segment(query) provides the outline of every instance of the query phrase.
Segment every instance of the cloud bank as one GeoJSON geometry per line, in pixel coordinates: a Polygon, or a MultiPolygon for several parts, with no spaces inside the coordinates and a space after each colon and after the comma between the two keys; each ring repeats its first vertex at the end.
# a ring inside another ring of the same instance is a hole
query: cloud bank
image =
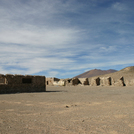
{"type": "Polygon", "coordinates": [[[134,3],[132,0],[124,1],[126,0],[121,1],[119,0],[115,1],[107,0],[99,1],[88,0],[90,1],[68,0],[69,1],[61,0],[26,0],[1,0],[0,3],[0,50],[0,73],[6,74],[8,73],[17,74],[21,74],[44,75],[48,77],[57,77],[61,78],[72,77],[79,74],[84,72],[85,70],[97,68],[102,69],[121,69],[124,67],[129,66],[134,64],[133,55],[133,51],[134,47],[133,43],[134,41],[133,37],[134,33],[133,29],[134,25],[133,20],[134,22],[133,16],[134,12],[133,7],[134,3]]]}

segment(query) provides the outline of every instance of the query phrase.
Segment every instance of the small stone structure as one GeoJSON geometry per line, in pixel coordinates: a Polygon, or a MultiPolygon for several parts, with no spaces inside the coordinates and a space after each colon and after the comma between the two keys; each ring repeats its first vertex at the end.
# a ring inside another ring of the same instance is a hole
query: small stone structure
{"type": "Polygon", "coordinates": [[[52,78],[46,78],[46,85],[51,86],[55,85],[53,84],[59,81],[61,80],[59,79],[54,77],[52,78]]]}
{"type": "Polygon", "coordinates": [[[53,84],[55,86],[65,86],[66,85],[66,81],[64,79],[60,79],[60,81],[54,81],[53,84]]]}
{"type": "Polygon", "coordinates": [[[22,75],[11,75],[13,74],[2,75],[1,73],[0,78],[0,93],[10,93],[25,92],[42,92],[46,91],[46,86],[45,82],[46,80],[45,76],[38,76],[24,75],[26,76],[22,75]]]}
{"type": "Polygon", "coordinates": [[[72,85],[78,85],[80,82],[78,78],[73,78],[71,82],[72,82],[72,85]]]}
{"type": "Polygon", "coordinates": [[[134,86],[134,79],[130,79],[132,80],[126,80],[126,86],[134,86]]]}
{"type": "Polygon", "coordinates": [[[65,86],[66,85],[66,81],[63,79],[62,78],[59,82],[60,87],[61,86],[65,86]]]}
{"type": "Polygon", "coordinates": [[[70,86],[74,85],[74,86],[79,84],[80,82],[78,78],[74,78],[70,79],[65,79],[65,84],[66,86],[70,86]]]}
{"type": "Polygon", "coordinates": [[[72,84],[72,79],[68,79],[70,78],[66,79],[65,80],[66,85],[65,83],[66,86],[71,86],[72,84]]]}
{"type": "Polygon", "coordinates": [[[100,78],[98,76],[97,78],[93,78],[92,77],[90,86],[99,86],[100,84],[100,78]]]}
{"type": "Polygon", "coordinates": [[[89,85],[89,83],[88,78],[79,78],[80,84],[85,85],[89,85]]]}
{"type": "MultiPolygon", "coordinates": [[[[108,76],[103,76],[105,77],[92,77],[91,79],[87,78],[71,78],[65,79],[51,78],[50,77],[49,82],[51,85],[58,86],[69,86],[80,85],[85,86],[83,85],[98,86],[126,86],[126,85],[124,81],[124,77],[122,77],[114,79],[108,76]]],[[[132,84],[133,82],[134,84],[134,81],[131,81],[131,86],[132,84]]]]}
{"type": "Polygon", "coordinates": [[[103,86],[110,86],[111,84],[111,77],[100,77],[100,85],[103,86]]]}
{"type": "Polygon", "coordinates": [[[116,82],[112,84],[115,86],[126,86],[124,82],[124,77],[120,77],[120,79],[116,82]]]}

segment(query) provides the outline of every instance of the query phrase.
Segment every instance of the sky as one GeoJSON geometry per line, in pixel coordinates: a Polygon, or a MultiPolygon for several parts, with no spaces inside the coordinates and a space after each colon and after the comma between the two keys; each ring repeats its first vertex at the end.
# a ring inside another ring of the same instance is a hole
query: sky
{"type": "Polygon", "coordinates": [[[134,66],[134,7],[134,0],[0,0],[0,74],[17,74],[42,75],[48,77],[66,78],[70,78],[90,70],[95,69],[99,69],[103,70],[114,69],[119,70],[124,68],[128,66],[134,66]]]}

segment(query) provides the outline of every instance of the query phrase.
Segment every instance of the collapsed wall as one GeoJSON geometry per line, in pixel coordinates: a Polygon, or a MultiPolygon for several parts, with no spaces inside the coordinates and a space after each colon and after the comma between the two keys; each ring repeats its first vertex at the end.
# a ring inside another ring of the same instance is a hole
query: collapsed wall
{"type": "Polygon", "coordinates": [[[114,79],[115,78],[107,77],[94,77],[90,79],[89,80],[90,84],[88,85],[93,86],[126,86],[123,75],[122,77],[114,79]]]}
{"type": "MultiPolygon", "coordinates": [[[[70,78],[66,79],[59,79],[61,80],[57,79],[57,81],[53,81],[53,85],[56,86],[70,86],[79,85],[83,85],[98,86],[126,86],[124,79],[124,77],[120,77],[119,79],[119,77],[115,79],[108,76],[104,77],[100,77],[84,78],[74,78],[68,79],[70,78]]],[[[133,81],[132,82],[133,84],[133,81]]]]}
{"type": "Polygon", "coordinates": [[[100,78],[98,76],[97,78],[93,78],[92,77],[90,86],[99,86],[100,84],[100,78]]]}
{"type": "Polygon", "coordinates": [[[111,77],[100,77],[100,85],[103,86],[108,86],[112,85],[111,81],[111,77]]]}
{"type": "Polygon", "coordinates": [[[55,85],[55,83],[57,83],[61,80],[59,79],[54,77],[52,78],[46,78],[46,85],[51,86],[55,85]]]}
{"type": "Polygon", "coordinates": [[[46,82],[45,76],[38,76],[24,75],[26,76],[22,75],[10,75],[12,74],[2,75],[1,73],[0,78],[0,93],[10,93],[25,92],[42,92],[46,91],[46,87],[45,80],[46,82]]]}
{"type": "Polygon", "coordinates": [[[80,84],[85,85],[89,85],[89,83],[88,78],[79,78],[80,84]]]}
{"type": "Polygon", "coordinates": [[[65,86],[66,85],[66,81],[61,79],[62,80],[53,82],[53,85],[56,86],[65,86]]]}
{"type": "Polygon", "coordinates": [[[68,79],[70,78],[66,79],[65,80],[65,86],[71,86],[72,84],[72,79],[68,79]]]}
{"type": "Polygon", "coordinates": [[[114,83],[113,81],[113,86],[126,86],[126,85],[124,81],[124,77],[121,77],[115,82],[113,79],[114,83]]]}
{"type": "Polygon", "coordinates": [[[125,82],[127,87],[128,86],[134,86],[134,79],[130,79],[132,80],[126,80],[125,82]]]}
{"type": "Polygon", "coordinates": [[[79,84],[80,82],[78,78],[74,78],[70,79],[65,79],[65,85],[68,86],[74,86],[79,84]]]}

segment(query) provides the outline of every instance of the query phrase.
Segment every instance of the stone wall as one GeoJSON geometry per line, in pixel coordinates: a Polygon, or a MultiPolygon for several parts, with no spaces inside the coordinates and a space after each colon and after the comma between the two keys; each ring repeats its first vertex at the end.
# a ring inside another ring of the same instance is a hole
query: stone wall
{"type": "Polygon", "coordinates": [[[65,86],[66,85],[66,81],[61,79],[60,81],[54,81],[53,84],[55,86],[65,86]]]}
{"type": "Polygon", "coordinates": [[[117,80],[119,81],[114,82],[113,85],[116,86],[126,86],[126,84],[124,82],[124,77],[119,77],[121,78],[117,80]]]}
{"type": "Polygon", "coordinates": [[[72,79],[68,79],[70,78],[66,79],[65,80],[65,85],[68,86],[72,86],[72,79]]]}
{"type": "Polygon", "coordinates": [[[111,78],[112,77],[100,77],[100,85],[103,86],[108,86],[112,85],[111,78]]]}
{"type": "Polygon", "coordinates": [[[79,78],[80,84],[85,85],[89,85],[89,83],[88,78],[79,78]]]}
{"type": "Polygon", "coordinates": [[[97,78],[93,78],[92,77],[90,86],[99,86],[100,84],[100,78],[98,76],[97,78]]]}
{"type": "Polygon", "coordinates": [[[134,86],[134,79],[130,79],[132,80],[126,80],[125,84],[127,85],[125,86],[134,86]]]}
{"type": "Polygon", "coordinates": [[[52,86],[59,81],[61,80],[59,79],[54,77],[52,78],[46,78],[46,85],[51,86],[52,86]]]}
{"type": "Polygon", "coordinates": [[[80,82],[78,78],[74,78],[70,79],[65,79],[65,85],[68,86],[74,86],[79,84],[80,82]]]}
{"type": "Polygon", "coordinates": [[[22,75],[14,75],[9,74],[5,75],[0,75],[0,93],[10,93],[25,92],[42,92],[46,91],[46,87],[45,80],[46,82],[45,76],[38,76],[24,75],[26,76],[22,75]]]}

